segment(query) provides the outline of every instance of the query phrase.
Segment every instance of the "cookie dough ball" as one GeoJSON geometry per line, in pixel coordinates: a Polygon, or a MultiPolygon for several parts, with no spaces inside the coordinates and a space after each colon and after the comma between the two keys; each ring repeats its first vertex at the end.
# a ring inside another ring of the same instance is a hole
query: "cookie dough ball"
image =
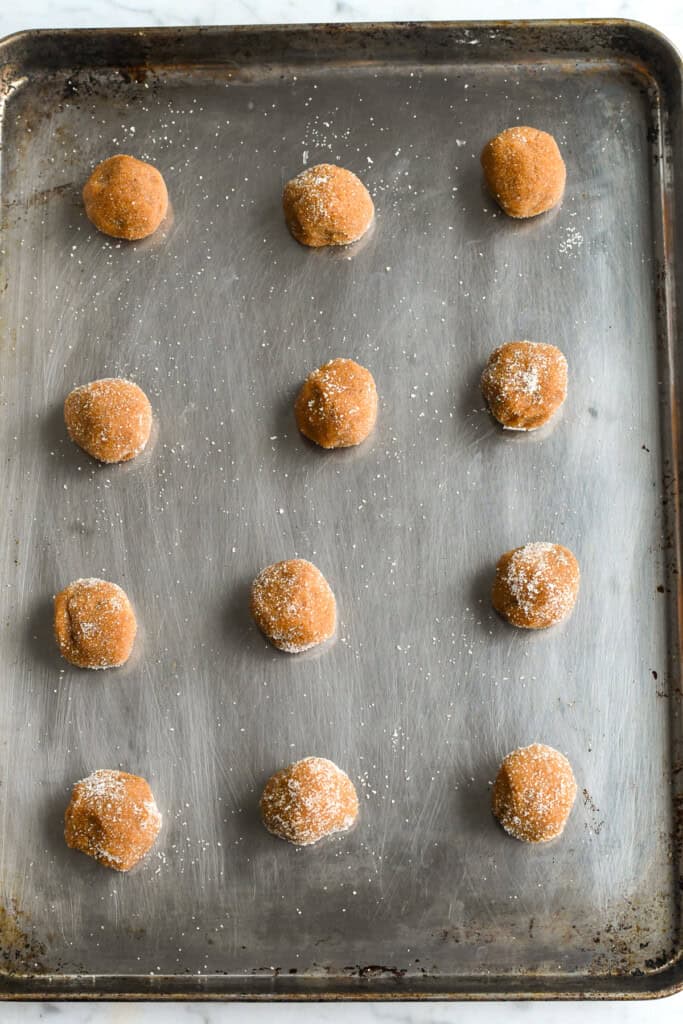
{"type": "Polygon", "coordinates": [[[329,759],[315,757],[307,757],[274,774],[267,782],[260,801],[261,815],[266,828],[277,836],[299,846],[310,845],[331,834],[348,830],[356,821],[358,814],[358,799],[354,785],[347,775],[329,759]]]}
{"type": "Polygon", "coordinates": [[[334,633],[336,626],[336,601],[330,586],[318,568],[308,561],[301,559],[293,559],[272,564],[261,571],[252,584],[250,608],[252,615],[259,628],[278,649],[290,653],[300,653],[330,638],[334,633]]]}
{"type": "Polygon", "coordinates": [[[577,787],[570,763],[564,755],[551,747],[541,744],[533,744],[512,752],[503,761],[494,784],[492,796],[493,813],[507,832],[515,838],[532,843],[546,842],[562,834],[576,797],[577,787]]]}
{"type": "Polygon", "coordinates": [[[161,829],[162,819],[147,781],[143,778],[117,770],[100,769],[74,785],[70,802],[65,813],[65,839],[68,847],[81,851],[107,867],[123,872],[129,870],[151,849],[161,829]]]}
{"type": "Polygon", "coordinates": [[[127,155],[115,155],[105,160],[97,166],[84,186],[83,199],[87,216],[98,230],[112,237],[128,240],[140,240],[154,233],[166,215],[168,207],[168,195],[166,185],[161,174],[154,166],[127,155]]]}
{"type": "Polygon", "coordinates": [[[67,397],[64,404],[64,418],[69,435],[73,441],[89,454],[103,463],[117,463],[130,460],[143,451],[149,439],[152,423],[152,410],[146,394],[133,382],[119,378],[104,378],[76,388],[67,397]]]}
{"type": "Polygon", "coordinates": [[[322,447],[329,449],[354,446],[365,440],[374,427],[377,418],[378,398],[374,379],[369,370],[350,359],[338,358],[325,364],[310,374],[304,383],[296,399],[294,408],[297,425],[301,433],[322,447]]]}
{"type": "Polygon", "coordinates": [[[101,669],[121,666],[127,661],[132,649],[137,629],[135,613],[125,592],[114,583],[94,578],[76,580],[55,596],[54,603],[54,632],[61,655],[72,664],[80,668],[101,669]]]}
{"type": "Polygon", "coordinates": [[[558,411],[566,398],[568,373],[567,360],[561,351],[553,345],[528,341],[513,341],[500,346],[490,356],[481,378],[481,389],[494,417],[507,429],[530,431],[542,426],[558,411]]]}
{"type": "Polygon", "coordinates": [[[495,609],[512,624],[518,627],[530,629],[542,629],[558,623],[571,613],[578,595],[580,575],[578,562],[571,551],[560,545],[544,542],[533,542],[507,552],[498,561],[492,591],[492,602],[495,609]]]}
{"type": "Polygon", "coordinates": [[[286,183],[283,193],[283,205],[286,223],[295,239],[302,244],[313,247],[348,244],[357,240],[366,232],[372,222],[374,214],[374,205],[369,193],[358,177],[350,171],[332,164],[320,164],[307,169],[286,183]]]}
{"type": "Polygon", "coordinates": [[[514,218],[529,218],[547,211],[559,203],[564,191],[566,176],[566,168],[558,147],[552,135],[531,127],[521,126],[507,129],[488,142],[480,156],[488,188],[505,213],[514,218]]]}

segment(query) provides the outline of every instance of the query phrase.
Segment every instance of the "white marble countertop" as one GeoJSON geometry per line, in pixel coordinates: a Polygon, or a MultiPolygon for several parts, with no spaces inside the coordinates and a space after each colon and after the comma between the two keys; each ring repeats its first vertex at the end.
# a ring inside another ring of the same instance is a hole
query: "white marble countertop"
{"type": "Polygon", "coordinates": [[[186,1024],[324,1024],[416,1024],[537,1024],[680,1024],[683,996],[647,1003],[457,1003],[291,1004],[217,1004],[213,1003],[135,1004],[8,1004],[0,1012],[3,1024],[34,1024],[38,1021],[59,1024],[186,1024]]]}
{"type": "Polygon", "coordinates": [[[0,36],[21,28],[170,25],[197,24],[242,24],[300,22],[423,20],[457,20],[475,17],[479,19],[615,17],[647,21],[683,47],[683,5],[677,0],[600,0],[519,0],[514,6],[505,0],[480,0],[475,6],[459,0],[348,0],[233,0],[229,3],[218,0],[195,0],[187,5],[175,0],[27,0],[19,5],[6,2],[0,5],[0,36]]]}
{"type": "MultiPolygon", "coordinates": [[[[190,5],[174,0],[24,0],[23,4],[0,3],[0,38],[17,30],[40,27],[75,27],[349,21],[415,20],[457,20],[475,16],[479,19],[598,17],[628,18],[648,22],[663,32],[683,51],[683,4],[678,0],[603,0],[599,5],[589,0],[519,0],[514,6],[504,0],[479,0],[475,6],[458,0],[345,0],[230,0],[194,0],[190,5]]],[[[503,1021],[533,1021],[545,1024],[573,1024],[577,1022],[635,1024],[679,1024],[683,1019],[683,993],[668,999],[649,1002],[463,1004],[430,1003],[326,1004],[130,1004],[16,1003],[0,1005],[0,1020],[5,1024],[62,1021],[74,1024],[164,1024],[179,1020],[203,1022],[261,1022],[273,1020],[280,1024],[306,1024],[310,1021],[341,1024],[352,1020],[358,1024],[451,1024],[486,1024],[503,1021]]]]}

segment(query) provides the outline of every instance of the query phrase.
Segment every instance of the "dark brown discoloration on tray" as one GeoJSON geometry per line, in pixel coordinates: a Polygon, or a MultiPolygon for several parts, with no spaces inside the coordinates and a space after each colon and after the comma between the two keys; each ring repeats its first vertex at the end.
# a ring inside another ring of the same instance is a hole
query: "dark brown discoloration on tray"
{"type": "Polygon", "coordinates": [[[25,916],[15,906],[5,907],[0,906],[0,974],[13,975],[18,976],[40,974],[48,970],[44,962],[47,947],[32,935],[29,923],[25,916]]]}

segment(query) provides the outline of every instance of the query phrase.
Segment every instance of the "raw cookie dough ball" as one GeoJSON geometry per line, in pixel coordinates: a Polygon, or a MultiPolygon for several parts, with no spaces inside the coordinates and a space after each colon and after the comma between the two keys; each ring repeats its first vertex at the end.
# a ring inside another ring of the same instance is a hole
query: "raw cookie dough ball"
{"type": "Polygon", "coordinates": [[[514,218],[526,218],[538,215],[554,207],[562,199],[566,178],[566,168],[558,147],[552,135],[532,127],[520,126],[507,129],[488,142],[484,148],[481,157],[485,178],[489,189],[505,213],[514,218]]]}
{"type": "Polygon", "coordinates": [[[162,820],[149,785],[145,779],[122,771],[100,769],[74,785],[70,802],[65,813],[65,839],[68,846],[86,854],[105,866],[121,871],[128,871],[150,850],[160,831],[162,820]]]}
{"type": "Polygon", "coordinates": [[[551,747],[541,744],[533,744],[511,752],[503,761],[494,784],[492,795],[492,810],[506,831],[515,838],[532,843],[546,842],[562,834],[576,797],[577,787],[570,763],[564,755],[551,747]]]}
{"type": "Polygon", "coordinates": [[[313,247],[348,244],[357,240],[367,231],[374,217],[374,204],[366,188],[356,175],[342,167],[330,164],[320,164],[307,169],[286,183],[283,193],[283,205],[286,222],[294,238],[302,244],[313,247]]]}
{"type": "Polygon", "coordinates": [[[333,635],[336,627],[336,602],[333,592],[319,569],[307,560],[293,559],[272,564],[261,571],[252,584],[250,608],[252,615],[257,625],[276,647],[289,653],[299,653],[327,640],[333,635]]]}
{"type": "Polygon", "coordinates": [[[552,345],[528,341],[513,341],[500,346],[490,356],[481,378],[481,389],[494,417],[507,429],[530,431],[542,426],[557,412],[566,398],[568,370],[566,358],[558,348],[552,345]]]}
{"type": "Polygon", "coordinates": [[[83,197],[86,214],[98,230],[112,237],[129,240],[143,239],[156,231],[166,214],[168,206],[168,193],[163,177],[154,166],[130,156],[119,154],[106,159],[94,169],[83,189],[83,197]]]}
{"type": "Polygon", "coordinates": [[[77,579],[55,596],[54,603],[54,632],[61,655],[78,668],[100,669],[122,666],[131,653],[137,629],[135,613],[125,592],[116,584],[98,579],[77,579]]]}
{"type": "Polygon", "coordinates": [[[347,830],[355,823],[358,813],[358,799],[354,785],[347,775],[330,760],[317,757],[307,757],[277,772],[267,782],[260,801],[261,815],[266,828],[275,835],[299,846],[310,845],[331,834],[347,830]]]}
{"type": "Polygon", "coordinates": [[[374,379],[370,371],[350,359],[336,358],[311,373],[304,383],[296,399],[294,409],[298,429],[308,438],[324,448],[329,449],[354,446],[362,442],[372,431],[377,418],[378,398],[374,379]]]}
{"type": "Polygon", "coordinates": [[[67,397],[64,404],[64,418],[70,438],[89,454],[103,463],[116,463],[130,460],[144,450],[150,436],[152,421],[152,410],[148,399],[144,392],[133,382],[119,378],[104,378],[76,388],[67,397]]]}
{"type": "Polygon", "coordinates": [[[492,591],[492,602],[495,609],[512,624],[520,628],[537,629],[549,627],[563,620],[572,610],[578,594],[580,578],[579,565],[573,553],[563,546],[545,542],[533,542],[507,552],[498,561],[492,591]]]}

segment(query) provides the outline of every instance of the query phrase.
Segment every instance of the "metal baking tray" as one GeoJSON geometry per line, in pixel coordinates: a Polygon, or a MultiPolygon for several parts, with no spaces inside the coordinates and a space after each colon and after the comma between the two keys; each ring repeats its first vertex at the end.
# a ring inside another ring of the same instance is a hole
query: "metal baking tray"
{"type": "Polygon", "coordinates": [[[1,42],[0,425],[4,498],[1,531],[0,842],[2,993],[5,997],[410,998],[645,997],[683,986],[681,918],[683,815],[679,457],[681,258],[681,66],[669,43],[651,29],[625,21],[28,32],[1,42]],[[155,852],[128,877],[110,872],[65,848],[61,820],[72,783],[95,768],[120,766],[149,778],[166,822],[155,852]],[[272,838],[257,820],[259,791],[270,772],[308,753],[331,757],[356,779],[363,807],[356,831],[302,852],[272,838]],[[582,791],[562,840],[537,849],[509,840],[489,814],[490,782],[507,751],[540,739],[568,753],[582,791]],[[336,644],[320,654],[285,657],[266,644],[247,617],[248,584],[263,564],[298,554],[319,564],[337,594],[341,620],[336,644]],[[553,341],[568,355],[571,385],[564,413],[552,429],[531,436],[505,435],[483,409],[477,380],[489,350],[511,337],[553,341]],[[130,592],[142,627],[134,658],[123,670],[92,675],[61,663],[51,637],[51,595],[67,581],[92,574],[114,579],[130,592]],[[574,549],[584,570],[580,600],[570,621],[538,636],[512,630],[494,616],[487,594],[498,554],[533,538],[556,540],[574,549]],[[119,373],[135,378],[152,397],[158,432],[150,451],[126,467],[97,467],[68,442],[61,419],[62,398],[75,383],[119,373]],[[290,239],[280,211],[281,186],[303,165],[335,160],[359,172],[374,194],[378,214],[372,236],[349,250],[310,252],[290,239]],[[515,122],[541,126],[556,134],[568,165],[568,190],[559,210],[528,223],[507,220],[482,189],[478,153],[489,136],[515,122]],[[373,370],[382,400],[378,429],[359,450],[324,454],[297,436],[291,398],[308,371],[335,355],[352,355],[373,370]],[[141,244],[116,244],[90,228],[79,195],[91,166],[117,150],[151,159],[168,179],[173,216],[166,232],[141,244]]]}

